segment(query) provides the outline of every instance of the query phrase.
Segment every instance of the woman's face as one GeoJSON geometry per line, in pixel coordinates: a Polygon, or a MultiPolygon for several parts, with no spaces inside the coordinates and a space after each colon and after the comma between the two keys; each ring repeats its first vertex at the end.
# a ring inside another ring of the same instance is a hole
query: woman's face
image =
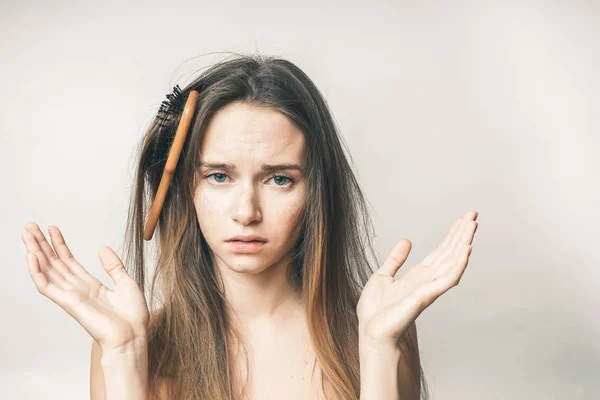
{"type": "Polygon", "coordinates": [[[200,156],[201,163],[196,173],[196,186],[194,196],[194,203],[201,230],[218,264],[242,273],[260,273],[275,264],[288,263],[300,234],[294,229],[299,221],[304,205],[306,192],[304,170],[305,141],[304,136],[285,115],[273,109],[240,103],[231,103],[217,112],[210,121],[201,145],[200,156]],[[227,241],[236,235],[257,235],[267,240],[258,249],[248,250],[227,241]],[[284,164],[295,165],[302,169],[284,168],[269,169],[268,166],[284,164]]]}

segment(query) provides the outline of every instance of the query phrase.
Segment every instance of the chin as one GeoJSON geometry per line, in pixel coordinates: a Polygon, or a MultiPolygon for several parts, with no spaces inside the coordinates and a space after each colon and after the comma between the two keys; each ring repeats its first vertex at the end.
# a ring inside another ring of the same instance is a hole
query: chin
{"type": "Polygon", "coordinates": [[[272,264],[266,262],[256,255],[254,254],[235,254],[224,259],[225,265],[230,269],[236,272],[240,273],[257,274],[263,272],[269,268],[272,264]]]}

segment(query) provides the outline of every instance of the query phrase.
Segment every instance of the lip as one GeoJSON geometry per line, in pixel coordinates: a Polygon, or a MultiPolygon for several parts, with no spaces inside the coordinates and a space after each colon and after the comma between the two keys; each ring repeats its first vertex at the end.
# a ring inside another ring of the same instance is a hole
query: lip
{"type": "Polygon", "coordinates": [[[262,242],[266,242],[268,241],[264,238],[260,236],[253,234],[249,234],[251,235],[238,235],[234,237],[227,239],[226,242],[236,241],[243,242],[251,242],[255,241],[262,242]]]}
{"type": "Polygon", "coordinates": [[[237,253],[242,253],[247,254],[259,252],[264,246],[266,242],[256,241],[245,241],[231,240],[226,242],[231,246],[232,250],[237,253]]]}

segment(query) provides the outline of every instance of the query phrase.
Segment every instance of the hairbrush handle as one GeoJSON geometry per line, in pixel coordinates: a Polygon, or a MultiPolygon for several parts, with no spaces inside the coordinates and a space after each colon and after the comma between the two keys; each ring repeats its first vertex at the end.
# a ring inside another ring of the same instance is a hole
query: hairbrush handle
{"type": "Polygon", "coordinates": [[[197,99],[199,94],[198,91],[192,90],[189,95],[172,144],[155,198],[152,205],[144,231],[144,240],[148,241],[152,239],[158,220],[170,183],[178,162],[195,110],[197,99]]]}

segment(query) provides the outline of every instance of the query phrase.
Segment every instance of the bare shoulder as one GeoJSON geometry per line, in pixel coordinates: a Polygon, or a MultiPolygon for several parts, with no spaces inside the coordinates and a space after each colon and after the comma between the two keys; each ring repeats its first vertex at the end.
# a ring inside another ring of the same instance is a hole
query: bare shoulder
{"type": "MultiPolygon", "coordinates": [[[[101,364],[101,359],[103,354],[101,346],[93,339],[91,351],[90,372],[90,400],[106,400],[104,376],[101,364]]],[[[168,382],[166,380],[162,380],[158,385],[156,392],[149,394],[149,400],[169,400],[167,389],[168,382]]]]}

